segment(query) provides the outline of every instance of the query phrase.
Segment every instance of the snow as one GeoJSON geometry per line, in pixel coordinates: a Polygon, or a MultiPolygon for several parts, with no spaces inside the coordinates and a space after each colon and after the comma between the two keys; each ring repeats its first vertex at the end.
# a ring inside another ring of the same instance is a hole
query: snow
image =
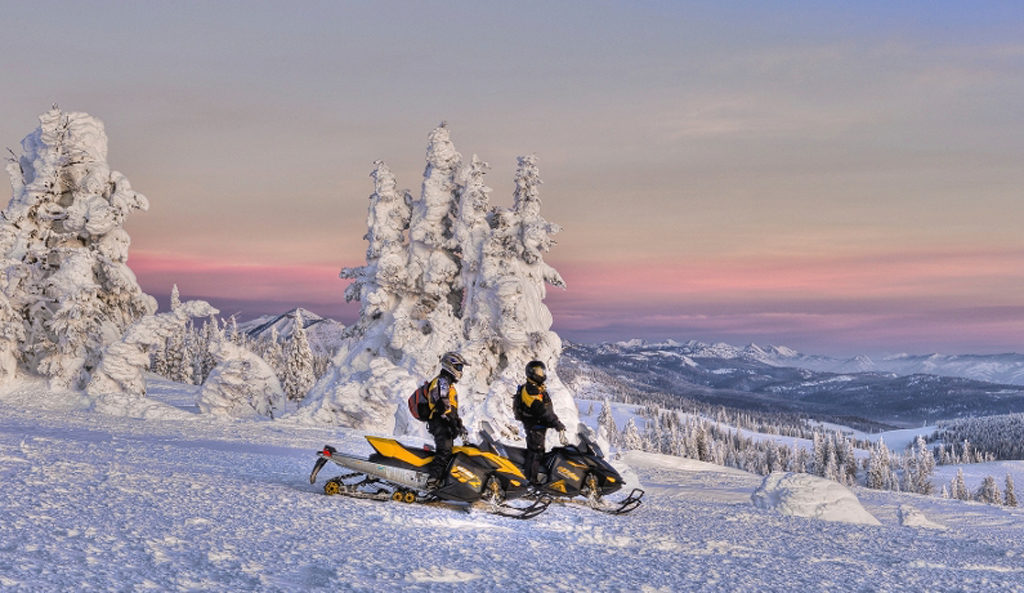
{"type": "Polygon", "coordinates": [[[823,520],[870,525],[879,525],[878,521],[864,509],[855,495],[846,487],[834,481],[803,473],[774,472],[765,477],[761,485],[751,496],[754,505],[760,508],[774,510],[783,514],[801,517],[810,517],[823,520]]]}
{"type": "MultiPolygon", "coordinates": [[[[641,508],[617,518],[575,506],[552,508],[530,521],[518,521],[450,505],[408,505],[323,496],[321,486],[307,483],[315,452],[326,443],[361,453],[369,450],[361,434],[347,429],[299,425],[285,420],[235,419],[199,414],[195,404],[197,388],[148,377],[147,392],[152,411],[148,419],[125,418],[79,409],[70,393],[41,392],[42,383],[10,385],[0,395],[0,587],[5,592],[68,590],[131,591],[505,591],[927,591],[1024,590],[1024,511],[981,504],[852,488],[864,509],[879,520],[876,526],[785,515],[777,508],[758,508],[750,500],[764,479],[741,471],[668,456],[626,452],[621,459],[647,492],[641,508]],[[922,529],[910,507],[946,530],[922,529]]],[[[825,490],[812,485],[810,500],[833,499],[825,490]]]]}

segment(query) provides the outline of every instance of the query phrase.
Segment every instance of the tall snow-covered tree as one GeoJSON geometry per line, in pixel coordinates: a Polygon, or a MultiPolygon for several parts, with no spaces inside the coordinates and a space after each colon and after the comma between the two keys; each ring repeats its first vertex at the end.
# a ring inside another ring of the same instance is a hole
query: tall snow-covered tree
{"type": "Polygon", "coordinates": [[[40,126],[22,141],[23,154],[7,167],[12,183],[12,198],[3,213],[0,235],[4,266],[2,289],[11,307],[23,321],[25,342],[18,359],[26,370],[46,376],[54,388],[83,389],[105,346],[114,343],[132,322],[156,310],[156,300],[143,293],[127,263],[130,240],[123,226],[129,213],[148,209],[148,200],[132,189],[127,179],[107,165],[107,138],[101,121],[84,113],[66,113],[55,107],[40,117],[40,126]]]}
{"type": "Polygon", "coordinates": [[[970,500],[970,493],[966,485],[962,468],[958,468],[956,474],[951,483],[950,492],[951,497],[960,500],[970,500]]]}
{"type": "Polygon", "coordinates": [[[902,491],[924,494],[933,494],[934,488],[931,479],[934,469],[934,455],[928,448],[922,436],[918,436],[915,440],[912,450],[907,453],[904,458],[903,479],[902,491]]]}
{"type": "Polygon", "coordinates": [[[1015,494],[1015,485],[1011,474],[1007,472],[1005,479],[1004,499],[1003,504],[1008,507],[1016,507],[1018,504],[1017,498],[1015,494]]]}
{"type": "Polygon", "coordinates": [[[309,344],[301,311],[296,310],[293,330],[285,351],[285,368],[282,386],[288,399],[294,402],[300,402],[306,395],[315,380],[313,373],[313,353],[309,344]]]}
{"type": "MultiPolygon", "coordinates": [[[[483,245],[479,276],[473,291],[474,312],[490,319],[474,326],[486,325],[486,345],[475,342],[466,354],[479,383],[489,387],[475,391],[481,396],[471,402],[473,411],[491,420],[506,437],[514,436],[518,428],[512,417],[510,396],[523,381],[525,365],[534,359],[544,362],[548,369],[547,388],[559,419],[573,432],[578,423],[578,411],[571,393],[558,377],[557,366],[561,350],[561,340],[551,329],[553,318],[543,302],[547,284],[564,288],[565,283],[557,272],[543,261],[542,255],[554,244],[552,237],[560,228],[540,217],[539,176],[535,156],[520,157],[516,173],[512,208],[494,210],[490,216],[491,235],[483,245]]],[[[548,437],[551,445],[557,436],[552,433],[548,437]]]]}
{"type": "Polygon", "coordinates": [[[643,442],[639,430],[633,417],[630,417],[627,422],[623,430],[622,437],[622,449],[627,450],[643,450],[643,442]]]}
{"type": "Polygon", "coordinates": [[[385,162],[377,160],[371,176],[374,181],[374,191],[370,198],[368,218],[366,265],[355,268],[343,268],[339,277],[354,280],[345,291],[346,301],[358,300],[361,304],[360,318],[356,329],[363,333],[369,332],[369,327],[392,323],[393,311],[402,295],[409,291],[413,283],[407,271],[408,255],[408,243],[406,232],[410,225],[412,198],[408,192],[399,192],[395,177],[385,162]]]}
{"type": "Polygon", "coordinates": [[[552,316],[542,302],[546,283],[564,285],[557,273],[538,256],[553,243],[543,239],[541,231],[553,234],[558,228],[539,219],[535,160],[521,161],[513,209],[496,210],[488,204],[488,189],[482,180],[487,166],[477,157],[464,167],[445,124],[430,133],[421,193],[416,200],[400,199],[391,173],[378,164],[368,220],[367,266],[343,270],[342,277],[354,279],[345,297],[361,301],[360,318],[333,359],[332,366],[313,387],[300,413],[323,422],[344,424],[366,429],[425,434],[421,425],[410,418],[403,400],[418,384],[437,373],[439,360],[444,351],[458,350],[469,362],[459,383],[460,411],[471,432],[485,419],[505,437],[515,436],[518,427],[512,418],[511,401],[517,385],[523,382],[526,363],[536,358],[548,365],[549,389],[561,421],[574,429],[579,415],[568,389],[557,379],[556,367],[562,343],[550,329],[552,316]]]}
{"type": "Polygon", "coordinates": [[[890,477],[891,473],[891,453],[885,444],[883,439],[879,438],[878,442],[871,450],[865,484],[869,488],[885,490],[891,489],[890,477]]]}
{"type": "Polygon", "coordinates": [[[361,299],[360,320],[355,324],[350,339],[339,348],[327,373],[312,388],[301,413],[322,422],[348,425],[367,430],[413,432],[418,428],[398,404],[422,381],[436,372],[441,355],[462,345],[462,325],[456,314],[463,298],[458,276],[459,267],[453,237],[453,218],[457,210],[455,175],[462,158],[454,149],[447,127],[443,124],[429,134],[425,169],[420,197],[410,202],[398,195],[391,172],[378,165],[375,174],[375,191],[370,201],[367,266],[342,270],[342,277],[353,278],[358,287],[348,289],[345,297],[361,299]]]}

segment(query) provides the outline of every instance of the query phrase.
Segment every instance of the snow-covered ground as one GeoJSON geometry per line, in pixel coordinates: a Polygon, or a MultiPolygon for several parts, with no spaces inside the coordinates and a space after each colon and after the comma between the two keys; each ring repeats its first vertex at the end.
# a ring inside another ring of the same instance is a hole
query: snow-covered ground
{"type": "Polygon", "coordinates": [[[448,506],[421,506],[327,497],[307,479],[317,450],[326,443],[363,452],[368,449],[359,434],[280,421],[230,421],[198,415],[188,388],[157,381],[149,389],[155,400],[145,421],[71,409],[77,400],[26,391],[0,396],[0,591],[490,591],[805,591],[1024,591],[1024,510],[854,488],[859,503],[881,524],[877,526],[790,516],[774,505],[754,506],[751,496],[764,481],[759,476],[695,461],[633,452],[624,457],[646,490],[645,503],[634,513],[619,518],[576,507],[554,507],[529,522],[448,506]]]}

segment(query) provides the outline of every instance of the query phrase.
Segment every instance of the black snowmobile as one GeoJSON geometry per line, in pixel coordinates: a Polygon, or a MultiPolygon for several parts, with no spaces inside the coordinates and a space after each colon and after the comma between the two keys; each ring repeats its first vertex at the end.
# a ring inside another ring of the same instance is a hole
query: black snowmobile
{"type": "Polygon", "coordinates": [[[310,484],[314,483],[318,474],[329,460],[352,472],[330,478],[323,487],[326,495],[338,494],[376,500],[391,500],[408,503],[427,503],[440,501],[470,503],[482,502],[488,512],[520,519],[528,519],[544,511],[550,503],[550,497],[533,498],[532,503],[525,506],[510,505],[507,500],[525,496],[529,491],[529,483],[518,466],[496,453],[471,445],[453,447],[453,456],[440,486],[431,490],[426,485],[428,478],[427,467],[434,457],[433,449],[409,447],[393,439],[373,436],[365,436],[375,451],[366,459],[339,452],[329,445],[320,451],[310,477],[310,484]]]}
{"type": "MultiPolygon", "coordinates": [[[[578,432],[579,444],[556,447],[547,452],[541,462],[540,484],[531,488],[531,496],[541,498],[551,497],[554,502],[582,504],[596,510],[613,514],[625,514],[640,506],[644,491],[635,487],[627,497],[617,502],[604,500],[605,496],[620,490],[623,486],[622,477],[606,460],[590,428],[581,423],[578,432]]],[[[484,447],[510,460],[525,471],[526,463],[526,449],[497,442],[491,435],[489,425],[483,421],[480,437],[484,447]]]]}

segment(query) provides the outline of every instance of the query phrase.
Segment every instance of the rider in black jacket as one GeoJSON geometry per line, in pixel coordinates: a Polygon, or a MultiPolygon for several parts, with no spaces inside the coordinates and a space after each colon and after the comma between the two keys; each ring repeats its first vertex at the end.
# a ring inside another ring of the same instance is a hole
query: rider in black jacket
{"type": "Polygon", "coordinates": [[[518,387],[513,408],[516,419],[522,422],[526,436],[526,477],[536,485],[539,480],[540,463],[544,455],[545,436],[548,429],[553,428],[559,431],[562,443],[566,445],[565,427],[555,414],[552,402],[544,384],[546,379],[546,368],[543,362],[535,360],[526,365],[526,382],[518,387]]]}
{"type": "Polygon", "coordinates": [[[444,474],[452,456],[452,448],[456,437],[466,438],[468,434],[458,413],[458,398],[454,385],[461,377],[466,361],[459,353],[449,352],[441,357],[441,370],[436,378],[430,382],[428,394],[430,406],[430,415],[427,420],[427,430],[435,439],[435,456],[427,468],[431,478],[427,483],[427,488],[436,488],[443,483],[444,474]]]}

